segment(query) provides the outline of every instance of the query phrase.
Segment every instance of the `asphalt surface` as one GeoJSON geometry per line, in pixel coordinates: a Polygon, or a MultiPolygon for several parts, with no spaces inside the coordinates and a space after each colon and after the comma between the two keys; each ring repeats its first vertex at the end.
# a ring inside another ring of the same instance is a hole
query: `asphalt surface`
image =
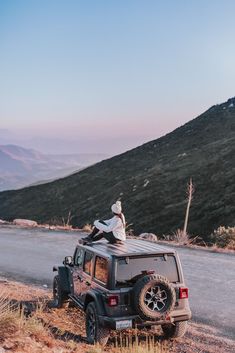
{"type": "MultiPolygon", "coordinates": [[[[181,261],[187,285],[189,287],[190,305],[193,315],[193,320],[215,326],[224,335],[235,339],[235,255],[231,254],[224,254],[186,248],[177,248],[181,261]]],[[[52,269],[53,265],[62,263],[63,258],[67,255],[72,255],[76,244],[82,233],[70,232],[52,231],[37,229],[24,229],[8,226],[0,226],[0,275],[12,279],[29,283],[51,286],[53,277],[52,269]]]]}

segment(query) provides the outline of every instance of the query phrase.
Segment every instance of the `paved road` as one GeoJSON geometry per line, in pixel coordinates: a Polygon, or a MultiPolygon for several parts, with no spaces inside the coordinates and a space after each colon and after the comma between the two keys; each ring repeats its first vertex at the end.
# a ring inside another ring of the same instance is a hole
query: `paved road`
{"type": "MultiPolygon", "coordinates": [[[[176,248],[180,256],[187,284],[190,290],[190,304],[193,314],[194,320],[201,322],[208,323],[216,327],[224,334],[235,339],[235,256],[230,254],[221,254],[198,250],[183,248],[176,248]]],[[[51,285],[53,276],[52,269],[52,265],[61,263],[65,255],[72,255],[76,243],[81,234],[65,232],[59,232],[35,229],[31,230],[7,226],[0,226],[0,275],[10,278],[25,282],[51,285]]]]}

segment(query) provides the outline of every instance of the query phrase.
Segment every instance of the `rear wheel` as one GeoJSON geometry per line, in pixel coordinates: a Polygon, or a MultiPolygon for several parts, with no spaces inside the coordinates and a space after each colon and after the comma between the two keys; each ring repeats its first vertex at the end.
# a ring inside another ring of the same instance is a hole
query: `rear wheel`
{"type": "Polygon", "coordinates": [[[86,312],[86,329],[87,339],[88,343],[93,344],[98,343],[104,346],[107,342],[109,338],[110,331],[107,328],[100,326],[98,318],[97,310],[94,302],[90,302],[87,307],[86,312]]]}
{"type": "Polygon", "coordinates": [[[187,330],[187,321],[183,321],[181,322],[177,322],[173,324],[168,324],[162,325],[162,329],[165,337],[167,338],[171,338],[173,339],[183,337],[187,330]]]}
{"type": "Polygon", "coordinates": [[[56,308],[62,308],[67,301],[68,298],[67,293],[65,293],[62,289],[61,283],[60,280],[59,275],[57,275],[54,277],[53,284],[53,293],[54,303],[53,303],[56,308]]]}

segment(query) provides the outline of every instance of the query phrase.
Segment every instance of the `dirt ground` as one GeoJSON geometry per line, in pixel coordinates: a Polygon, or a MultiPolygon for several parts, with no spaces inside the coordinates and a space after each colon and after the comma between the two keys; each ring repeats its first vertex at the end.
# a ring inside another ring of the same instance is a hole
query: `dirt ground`
{"type": "MultiPolygon", "coordinates": [[[[84,323],[84,314],[78,309],[74,307],[69,307],[61,309],[50,308],[51,296],[51,292],[47,289],[10,281],[4,279],[0,279],[0,300],[7,297],[16,307],[19,304],[25,308],[25,315],[20,314],[17,320],[13,321],[6,319],[3,321],[0,311],[0,353],[14,352],[17,353],[45,353],[49,352],[56,353],[92,353],[111,352],[130,353],[131,349],[120,346],[120,334],[112,333],[111,338],[108,344],[105,348],[95,347],[91,346],[86,343],[86,339],[84,323]]],[[[168,341],[163,342],[164,349],[156,350],[157,353],[173,352],[178,353],[231,353],[235,351],[235,341],[223,337],[219,330],[209,326],[191,322],[189,326],[187,334],[176,342],[168,341]]],[[[150,331],[138,331],[137,335],[134,329],[121,337],[124,338],[122,346],[128,341],[132,340],[136,343],[136,338],[138,335],[138,343],[139,347],[135,348],[134,352],[154,352],[153,350],[148,351],[148,346],[144,343],[150,338],[154,338],[154,333],[150,331]],[[142,344],[146,346],[146,350],[141,349],[142,344]]],[[[155,335],[156,345],[162,342],[161,332],[155,335]]]]}

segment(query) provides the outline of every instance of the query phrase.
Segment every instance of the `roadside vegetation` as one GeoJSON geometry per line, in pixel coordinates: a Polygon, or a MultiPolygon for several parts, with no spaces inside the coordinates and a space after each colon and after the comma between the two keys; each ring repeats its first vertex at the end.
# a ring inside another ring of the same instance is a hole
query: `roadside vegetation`
{"type": "Polygon", "coordinates": [[[235,227],[225,227],[221,226],[210,235],[210,240],[212,245],[219,248],[223,248],[233,250],[235,250],[235,227]]]}
{"type": "Polygon", "coordinates": [[[186,232],[180,229],[179,229],[171,235],[165,236],[163,240],[167,241],[171,241],[179,245],[190,246],[200,246],[207,249],[216,250],[231,251],[235,251],[235,227],[227,227],[221,226],[212,233],[207,237],[207,241],[204,241],[200,236],[196,236],[190,235],[186,232]]]}

